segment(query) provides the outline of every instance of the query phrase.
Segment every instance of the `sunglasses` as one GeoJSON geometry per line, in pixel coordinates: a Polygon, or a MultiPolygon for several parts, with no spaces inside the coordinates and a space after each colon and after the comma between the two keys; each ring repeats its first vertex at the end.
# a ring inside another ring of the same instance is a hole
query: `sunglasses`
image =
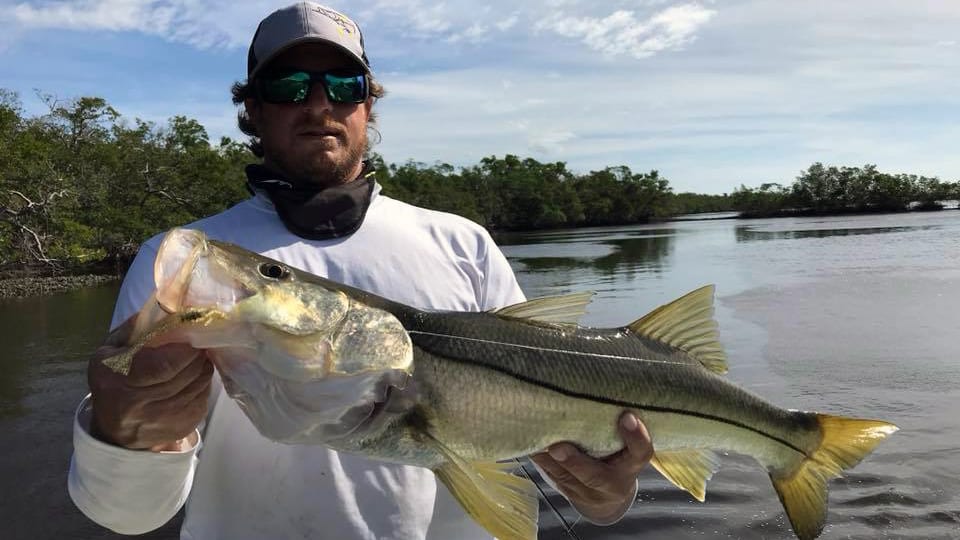
{"type": "Polygon", "coordinates": [[[301,70],[287,70],[262,75],[258,79],[258,88],[261,99],[269,103],[278,104],[304,103],[308,100],[314,84],[319,82],[323,87],[327,98],[333,103],[362,103],[368,98],[369,90],[366,74],[348,70],[335,70],[324,72],[312,72],[301,70]]]}

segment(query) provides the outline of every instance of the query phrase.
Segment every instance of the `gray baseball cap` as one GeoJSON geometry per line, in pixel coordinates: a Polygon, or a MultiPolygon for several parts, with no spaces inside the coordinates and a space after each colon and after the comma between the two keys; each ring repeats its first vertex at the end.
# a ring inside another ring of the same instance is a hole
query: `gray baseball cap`
{"type": "Polygon", "coordinates": [[[366,72],[370,73],[369,62],[364,52],[363,39],[359,26],[348,17],[328,7],[311,2],[304,1],[285,7],[274,12],[261,21],[255,33],[248,52],[248,80],[252,80],[262,68],[282,52],[298,44],[314,42],[328,43],[340,49],[357,62],[366,72]]]}

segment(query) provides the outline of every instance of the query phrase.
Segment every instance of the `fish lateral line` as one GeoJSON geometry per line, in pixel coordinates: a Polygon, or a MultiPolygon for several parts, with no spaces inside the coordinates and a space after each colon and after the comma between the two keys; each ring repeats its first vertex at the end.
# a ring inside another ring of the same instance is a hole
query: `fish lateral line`
{"type": "Polygon", "coordinates": [[[419,330],[407,330],[408,334],[415,334],[480,343],[538,351],[571,355],[618,360],[626,360],[634,362],[639,362],[685,366],[689,363],[664,360],[657,360],[644,358],[597,353],[539,347],[528,345],[490,340],[463,336],[430,332],[419,330]]]}

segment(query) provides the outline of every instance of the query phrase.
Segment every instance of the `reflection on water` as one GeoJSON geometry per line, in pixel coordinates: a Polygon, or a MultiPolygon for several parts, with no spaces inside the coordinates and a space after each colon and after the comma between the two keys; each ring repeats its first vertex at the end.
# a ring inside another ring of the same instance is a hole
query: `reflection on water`
{"type": "Polygon", "coordinates": [[[771,240],[817,238],[825,238],[837,236],[850,236],[897,233],[918,230],[926,230],[938,228],[934,226],[907,226],[885,227],[851,228],[820,228],[785,230],[758,229],[750,225],[739,225],[735,227],[736,241],[741,242],[771,240]]]}
{"type": "Polygon", "coordinates": [[[677,230],[673,227],[665,227],[660,226],[609,227],[605,228],[569,229],[550,231],[524,232],[507,232],[499,233],[494,237],[500,247],[534,244],[557,244],[572,243],[583,245],[602,242],[612,238],[639,238],[665,236],[673,235],[677,230]]]}
{"type": "Polygon", "coordinates": [[[514,257],[516,261],[523,265],[521,272],[545,272],[568,271],[572,269],[588,269],[605,274],[625,273],[629,275],[636,272],[660,272],[664,266],[664,259],[669,256],[673,238],[672,234],[663,234],[659,235],[645,235],[629,238],[620,238],[599,240],[593,245],[612,248],[608,253],[595,257],[535,257],[525,256],[514,257]]]}
{"type": "Polygon", "coordinates": [[[618,227],[552,231],[529,233],[511,233],[498,236],[497,240],[517,273],[521,286],[528,295],[562,294],[586,289],[603,294],[620,294],[622,289],[645,275],[657,275],[668,267],[677,230],[673,227],[618,227]]]}

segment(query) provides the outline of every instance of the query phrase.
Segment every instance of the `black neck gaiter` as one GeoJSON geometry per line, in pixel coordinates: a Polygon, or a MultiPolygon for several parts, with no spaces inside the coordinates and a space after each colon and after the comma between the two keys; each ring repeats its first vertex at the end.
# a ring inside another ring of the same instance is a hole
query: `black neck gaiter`
{"type": "Polygon", "coordinates": [[[280,218],[289,231],[302,238],[314,240],[323,240],[348,236],[356,231],[362,223],[370,203],[375,184],[373,168],[368,162],[364,162],[362,171],[356,179],[346,184],[323,188],[308,184],[294,182],[260,164],[246,165],[247,189],[253,193],[260,191],[265,192],[273,203],[280,218]]]}

